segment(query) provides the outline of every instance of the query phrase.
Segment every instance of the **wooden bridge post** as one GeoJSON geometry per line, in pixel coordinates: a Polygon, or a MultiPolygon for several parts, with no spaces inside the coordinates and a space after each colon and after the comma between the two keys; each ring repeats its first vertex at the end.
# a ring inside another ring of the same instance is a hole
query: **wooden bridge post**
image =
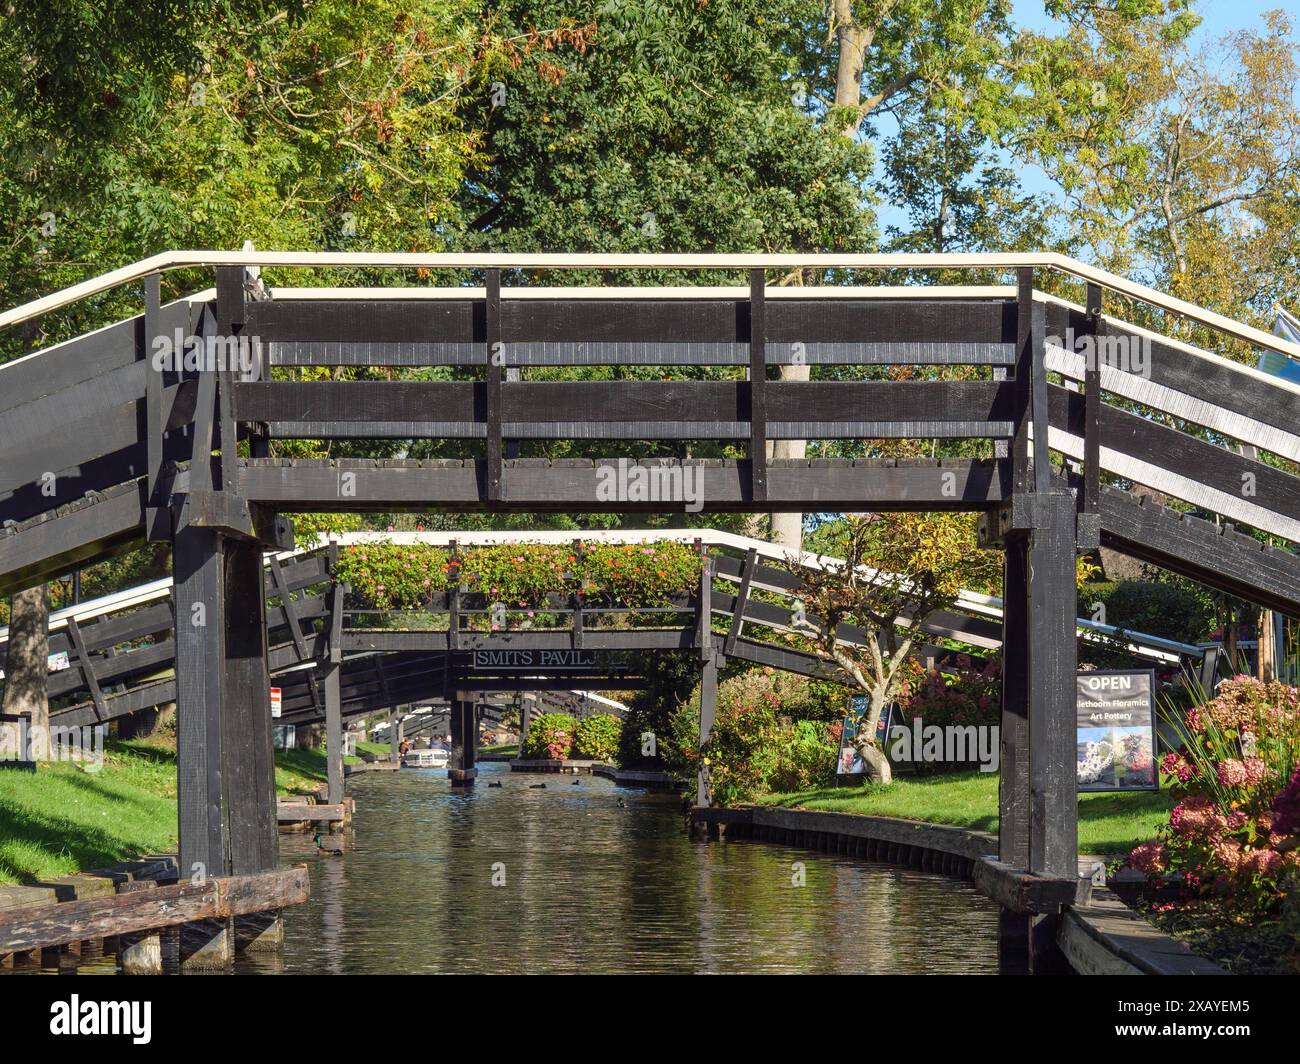
{"type": "Polygon", "coordinates": [[[520,700],[519,757],[523,756],[523,746],[532,717],[535,703],[533,696],[529,693],[524,693],[520,700]]]}
{"type": "MultiPolygon", "coordinates": [[[[336,580],[330,589],[328,662],[325,672],[327,783],[327,800],[331,805],[343,802],[343,735],[341,705],[342,634],[344,586],[336,580]]],[[[329,549],[329,567],[331,574],[337,571],[338,547],[336,542],[331,542],[329,549]]]]}
{"type": "MultiPolygon", "coordinates": [[[[176,640],[179,855],[182,878],[202,879],[274,869],[278,861],[269,686],[266,662],[264,589],[260,545],[190,523],[176,532],[173,551],[176,640]]],[[[234,943],[230,921],[223,921],[188,932],[190,967],[222,966],[232,957],[234,943]]]]}
{"type": "Polygon", "coordinates": [[[477,774],[476,763],[478,736],[478,708],[471,691],[455,690],[450,707],[450,717],[453,751],[453,764],[449,765],[448,776],[453,787],[473,786],[477,774]]]}
{"type": "Polygon", "coordinates": [[[699,589],[699,606],[697,616],[697,643],[701,660],[699,742],[701,758],[697,778],[696,806],[710,806],[707,767],[704,758],[704,748],[711,734],[716,715],[718,672],[718,658],[713,644],[711,622],[712,586],[712,564],[701,541],[696,540],[696,549],[700,552],[702,565],[699,589]]]}
{"type": "MultiPolygon", "coordinates": [[[[985,515],[981,530],[982,544],[1004,548],[1003,687],[1001,723],[999,858],[1007,864],[1041,874],[1073,879],[1077,874],[1077,792],[1075,762],[1075,564],[1079,516],[1074,498],[1052,474],[1048,445],[1044,310],[1033,301],[1033,271],[1019,272],[1019,346],[1015,373],[1016,429],[1010,450],[1012,497],[994,514],[985,515]]],[[[1032,969],[1052,971],[1060,962],[1055,917],[1027,917],[1002,913],[1000,953],[1012,968],[1027,955],[1032,969]]]]}

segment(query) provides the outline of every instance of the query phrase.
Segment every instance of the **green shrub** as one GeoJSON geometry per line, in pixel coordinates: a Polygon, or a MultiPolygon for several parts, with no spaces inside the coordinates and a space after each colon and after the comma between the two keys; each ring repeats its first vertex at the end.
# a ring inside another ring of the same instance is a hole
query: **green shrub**
{"type": "Polygon", "coordinates": [[[1158,636],[1186,643],[1195,643],[1204,638],[1216,626],[1213,614],[1193,592],[1174,584],[1132,580],[1113,582],[1096,582],[1083,584],[1078,591],[1079,613],[1083,616],[1091,616],[1099,603],[1104,606],[1104,623],[1126,630],[1158,636]]]}
{"type": "Polygon", "coordinates": [[[531,720],[521,748],[521,758],[532,760],[566,760],[570,758],[578,723],[569,714],[541,714],[531,720]]]}
{"type": "Polygon", "coordinates": [[[836,765],[837,748],[831,737],[832,728],[838,732],[839,724],[829,725],[823,721],[797,720],[782,728],[782,741],[778,749],[777,763],[767,781],[767,790],[781,792],[803,791],[833,784],[836,765]]]}
{"type": "Polygon", "coordinates": [[[572,755],[574,759],[587,760],[610,761],[617,756],[622,730],[622,721],[619,717],[609,714],[599,714],[584,718],[577,723],[572,755]]]}
{"type": "MultiPolygon", "coordinates": [[[[908,695],[900,701],[900,714],[891,726],[907,726],[918,718],[924,726],[955,727],[986,727],[999,725],[1001,718],[1001,663],[999,655],[991,656],[983,667],[977,667],[967,655],[959,655],[950,673],[931,670],[909,687],[908,695]]],[[[914,760],[908,763],[912,770],[920,774],[965,771],[979,764],[973,760],[931,761],[914,760]]]]}
{"type": "MultiPolygon", "coordinates": [[[[768,791],[805,789],[831,780],[835,765],[836,748],[832,738],[824,692],[815,692],[807,679],[796,675],[765,668],[748,670],[719,684],[715,724],[703,754],[707,760],[713,801],[723,805],[751,801],[768,791]]],[[[698,737],[699,689],[674,714],[669,742],[663,752],[672,769],[687,779],[693,777],[699,769],[698,737]]],[[[832,704],[838,705],[838,693],[832,704]]]]}

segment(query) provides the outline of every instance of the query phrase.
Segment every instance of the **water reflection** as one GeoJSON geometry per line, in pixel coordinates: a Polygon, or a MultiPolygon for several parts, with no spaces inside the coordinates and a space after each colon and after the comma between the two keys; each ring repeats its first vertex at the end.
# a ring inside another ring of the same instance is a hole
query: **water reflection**
{"type": "Polygon", "coordinates": [[[348,783],[357,800],[354,845],[344,856],[316,858],[307,838],[281,836],[284,860],[305,856],[312,869],[312,901],[287,913],[283,966],[241,958],[239,970],[317,973],[534,972],[642,972],[991,973],[997,970],[997,908],[964,883],[908,869],[753,842],[709,843],[688,840],[677,798],[621,789],[600,778],[510,774],[506,765],[487,764],[472,792],[453,791],[438,769],[360,775],[348,783]],[[792,886],[793,863],[803,862],[807,885],[792,886]]]}

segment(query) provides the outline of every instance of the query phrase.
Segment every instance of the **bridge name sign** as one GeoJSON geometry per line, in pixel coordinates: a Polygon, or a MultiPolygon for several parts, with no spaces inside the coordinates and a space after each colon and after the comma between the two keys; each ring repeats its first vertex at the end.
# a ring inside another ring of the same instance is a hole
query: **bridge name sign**
{"type": "Polygon", "coordinates": [[[591,669],[612,664],[608,659],[604,660],[596,652],[572,649],[520,649],[498,650],[472,650],[470,665],[476,669],[517,670],[551,670],[591,669]]]}

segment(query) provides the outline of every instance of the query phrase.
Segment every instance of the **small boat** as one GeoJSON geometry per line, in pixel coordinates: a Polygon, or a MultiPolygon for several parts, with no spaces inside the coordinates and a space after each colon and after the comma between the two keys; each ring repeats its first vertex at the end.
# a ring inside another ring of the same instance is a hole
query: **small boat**
{"type": "Polygon", "coordinates": [[[414,768],[447,768],[450,758],[449,750],[439,747],[420,749],[411,749],[403,757],[403,766],[414,768]]]}

